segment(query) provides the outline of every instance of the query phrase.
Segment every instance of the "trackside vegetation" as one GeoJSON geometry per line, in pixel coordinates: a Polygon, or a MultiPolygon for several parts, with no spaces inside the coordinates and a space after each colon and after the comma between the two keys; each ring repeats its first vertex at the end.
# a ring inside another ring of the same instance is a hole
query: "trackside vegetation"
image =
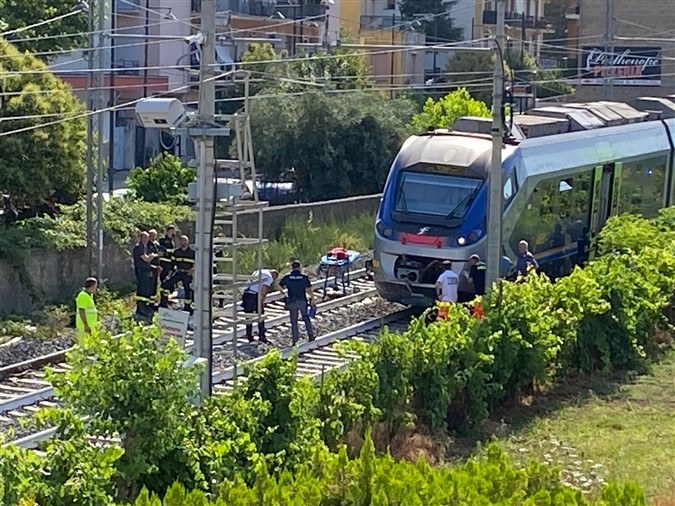
{"type": "Polygon", "coordinates": [[[534,462],[518,467],[499,447],[491,445],[460,466],[444,464],[444,435],[470,433],[501,406],[526,396],[535,396],[552,383],[580,373],[608,374],[621,370],[645,371],[672,347],[671,311],[675,282],[675,209],[667,209],[651,221],[633,216],[613,217],[602,234],[598,258],[553,284],[546,276],[532,275],[518,283],[505,283],[483,299],[484,318],[476,319],[462,306],[450,306],[448,321],[429,323],[417,318],[403,334],[384,331],[375,346],[344,343],[343,348],[361,356],[343,371],[329,374],[317,381],[296,376],[296,363],[274,352],[244,373],[247,379],[231,392],[194,407],[195,369],[180,366],[187,356],[174,342],[166,342],[156,329],[131,328],[127,336],[115,341],[105,334],[84,341],[68,356],[72,370],[49,375],[66,410],[39,415],[42,423],[58,424],[58,436],[45,444],[41,454],[6,446],[0,450],[0,497],[6,504],[49,505],[83,504],[188,505],[367,505],[401,504],[647,505],[640,484],[607,482],[595,490],[583,492],[562,481],[556,469],[534,462]],[[105,446],[92,446],[84,435],[110,438],[105,446]]]}

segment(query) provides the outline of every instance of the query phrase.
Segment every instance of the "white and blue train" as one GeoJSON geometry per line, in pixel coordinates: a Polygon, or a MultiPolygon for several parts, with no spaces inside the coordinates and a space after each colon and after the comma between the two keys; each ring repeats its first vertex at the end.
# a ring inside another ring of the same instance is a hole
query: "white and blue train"
{"type": "MultiPolygon", "coordinates": [[[[515,260],[518,242],[525,239],[544,272],[554,277],[565,274],[589,252],[591,256],[599,232],[609,217],[622,213],[636,213],[651,217],[675,201],[675,180],[674,173],[675,103],[659,98],[657,104],[671,104],[659,111],[643,112],[620,103],[605,102],[536,108],[514,118],[514,130],[519,138],[506,143],[502,153],[503,181],[503,247],[506,255],[515,260]]],[[[378,293],[386,300],[426,307],[434,302],[439,260],[451,260],[457,272],[474,252],[485,258],[488,196],[487,179],[491,158],[491,138],[488,134],[490,124],[475,118],[462,118],[453,130],[433,130],[424,135],[409,137],[394,160],[385,185],[376,221],[373,266],[378,293]]],[[[644,110],[654,109],[654,101],[643,98],[644,110]]]]}

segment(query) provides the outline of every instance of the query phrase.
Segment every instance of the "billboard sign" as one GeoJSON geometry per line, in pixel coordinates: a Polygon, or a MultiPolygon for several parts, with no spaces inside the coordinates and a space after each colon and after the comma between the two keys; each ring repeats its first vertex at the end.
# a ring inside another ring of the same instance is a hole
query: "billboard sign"
{"type": "Polygon", "coordinates": [[[612,51],[600,46],[584,46],[581,58],[581,73],[579,84],[584,85],[603,85],[607,79],[611,79],[615,86],[660,86],[662,61],[661,48],[653,47],[623,47],[615,46],[612,51]]]}

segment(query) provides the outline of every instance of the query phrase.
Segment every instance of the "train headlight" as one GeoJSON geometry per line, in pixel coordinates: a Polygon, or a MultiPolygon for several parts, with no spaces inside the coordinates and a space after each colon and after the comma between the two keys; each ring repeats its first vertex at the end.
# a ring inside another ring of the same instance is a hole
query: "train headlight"
{"type": "Polygon", "coordinates": [[[390,228],[385,226],[383,222],[378,220],[376,223],[376,229],[379,234],[386,238],[390,238],[393,237],[393,230],[390,228]]]}
{"type": "Polygon", "coordinates": [[[462,236],[458,236],[456,239],[456,244],[461,247],[470,245],[478,241],[483,235],[483,231],[480,229],[476,229],[471,231],[467,234],[462,236]]]}

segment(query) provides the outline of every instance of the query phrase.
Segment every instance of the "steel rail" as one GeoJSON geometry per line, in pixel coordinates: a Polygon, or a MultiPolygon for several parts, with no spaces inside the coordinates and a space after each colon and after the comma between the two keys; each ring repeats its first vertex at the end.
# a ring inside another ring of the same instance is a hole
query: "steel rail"
{"type": "MultiPolygon", "coordinates": [[[[0,399],[0,415],[14,411],[27,406],[31,406],[41,401],[49,400],[54,397],[53,387],[49,386],[38,390],[30,389],[18,389],[30,391],[13,396],[4,400],[0,399]]],[[[355,303],[376,295],[376,291],[374,288],[361,291],[325,302],[321,303],[317,305],[317,313],[322,314],[338,308],[348,306],[355,303]]],[[[287,314],[284,310],[284,313],[270,319],[265,320],[269,329],[283,326],[289,324],[289,319],[287,314]]],[[[218,345],[229,342],[232,337],[231,330],[226,330],[218,337],[214,337],[213,341],[213,345],[218,345]]],[[[242,325],[237,331],[237,347],[243,344],[247,344],[247,341],[240,342],[245,336],[245,329],[242,325]]],[[[59,354],[51,354],[51,356],[58,358],[58,361],[65,359],[66,349],[63,353],[63,357],[59,354]]],[[[38,363],[43,364],[44,362],[43,357],[39,357],[38,363]]],[[[0,394],[2,391],[3,387],[0,383],[0,394]]],[[[192,343],[186,342],[188,348],[192,343]]]]}
{"type": "MultiPolygon", "coordinates": [[[[34,369],[47,364],[52,364],[64,361],[68,352],[72,351],[75,347],[71,347],[42,356],[29,359],[16,363],[0,367],[0,382],[10,376],[30,369],[34,369]]],[[[366,269],[358,269],[351,273],[352,278],[349,283],[360,283],[366,274],[366,269]]],[[[275,292],[268,296],[268,304],[280,303],[283,299],[283,294],[279,292],[275,292]]],[[[322,289],[326,279],[319,279],[312,282],[313,289],[322,289]]],[[[239,306],[239,302],[235,302],[218,309],[221,311],[231,310],[235,305],[239,306]]],[[[217,343],[215,339],[213,344],[219,344],[225,341],[221,338],[217,343]]]]}
{"type": "MultiPolygon", "coordinates": [[[[409,317],[415,314],[415,308],[407,308],[400,311],[381,317],[371,319],[327,334],[314,341],[283,349],[280,353],[285,360],[297,354],[298,362],[297,376],[308,376],[315,380],[320,379],[325,373],[345,369],[353,360],[358,359],[358,355],[348,353],[342,354],[334,350],[334,345],[339,342],[350,339],[356,339],[371,343],[379,337],[380,330],[388,325],[407,327],[409,317]]],[[[266,356],[261,356],[221,371],[213,373],[212,378],[215,394],[224,394],[233,388],[237,379],[245,381],[245,377],[236,378],[245,368],[263,360],[266,356]]],[[[15,445],[28,449],[37,448],[40,443],[53,437],[56,433],[56,428],[51,428],[5,443],[5,446],[15,445]]]]}

